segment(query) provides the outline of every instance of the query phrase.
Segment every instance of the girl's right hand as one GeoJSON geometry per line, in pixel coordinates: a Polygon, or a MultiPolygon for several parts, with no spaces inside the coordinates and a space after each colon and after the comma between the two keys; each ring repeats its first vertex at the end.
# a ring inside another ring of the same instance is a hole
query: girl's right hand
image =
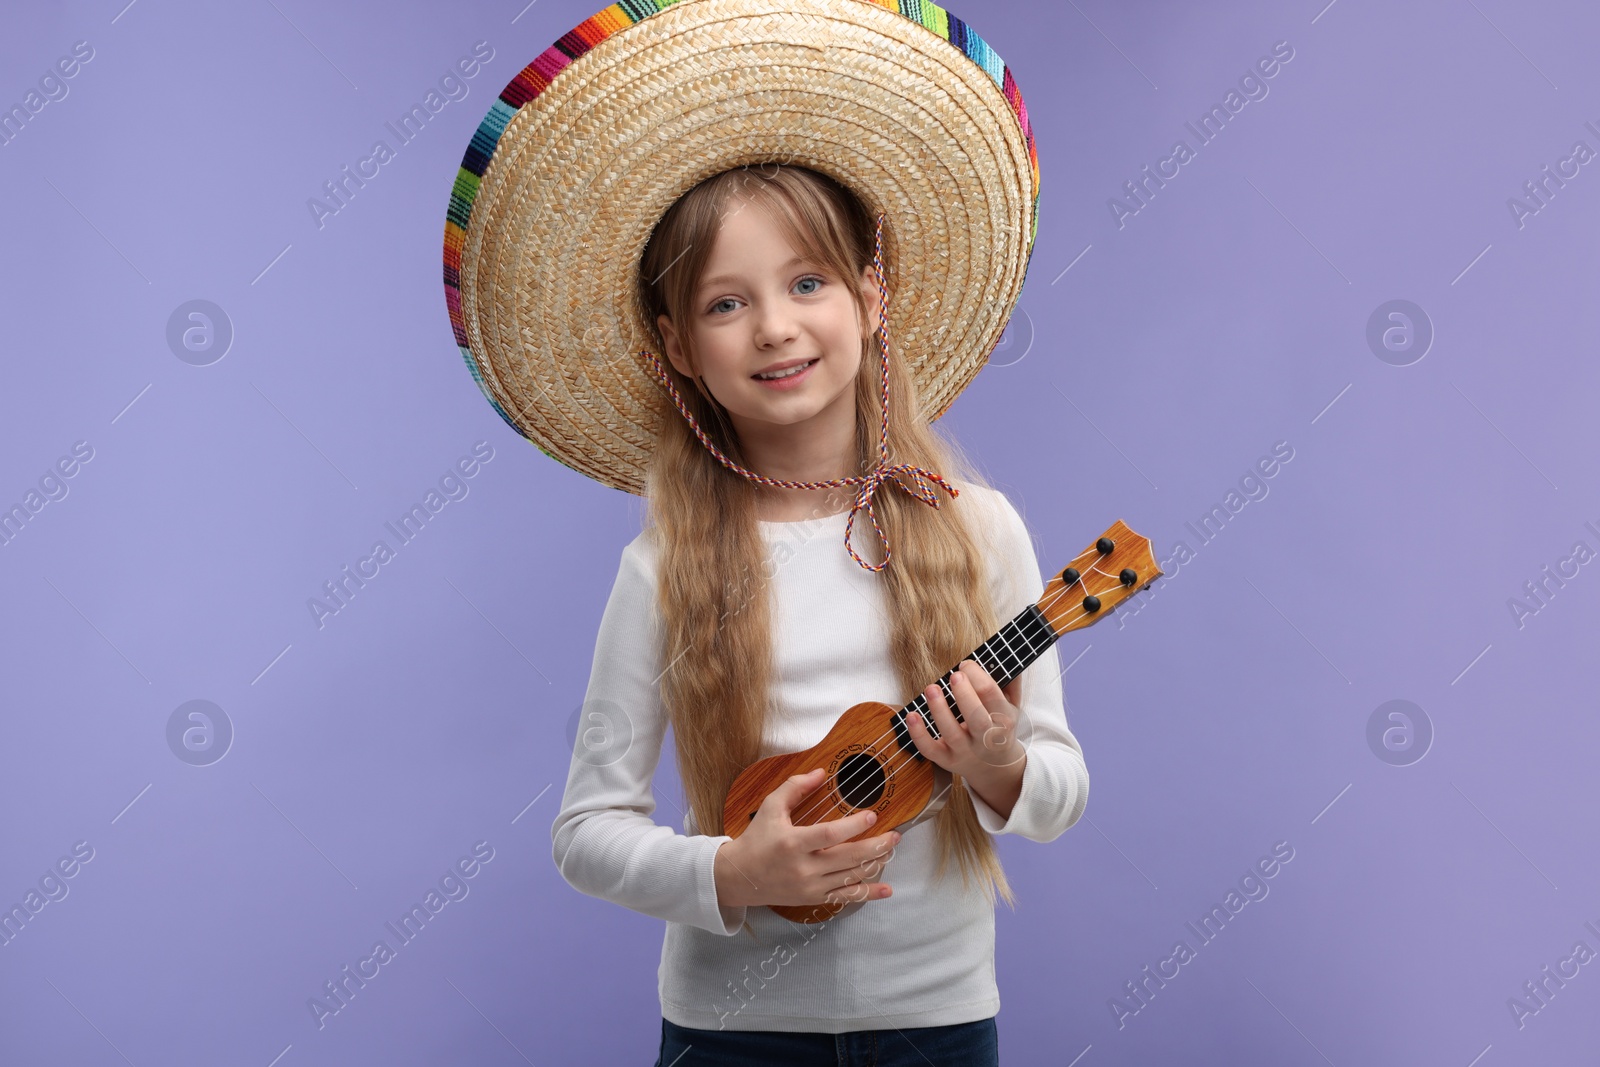
{"type": "Polygon", "coordinates": [[[824,771],[820,767],[788,779],[765,799],[743,834],[722,844],[715,855],[715,880],[719,906],[730,907],[768,905],[790,906],[881,899],[892,894],[888,884],[869,880],[881,871],[902,835],[892,830],[872,838],[850,841],[875,823],[876,813],[865,809],[841,818],[797,826],[791,822],[790,813],[824,781],[824,771]]]}

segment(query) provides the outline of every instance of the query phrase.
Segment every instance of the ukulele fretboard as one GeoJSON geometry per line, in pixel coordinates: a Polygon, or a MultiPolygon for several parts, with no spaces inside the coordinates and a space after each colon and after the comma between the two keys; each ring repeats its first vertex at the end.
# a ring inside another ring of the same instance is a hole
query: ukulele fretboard
{"type": "MultiPolygon", "coordinates": [[[[1004,686],[1017,677],[1059,638],[1037,604],[1031,604],[965,658],[977,661],[999,685],[1004,686]]],[[[893,719],[895,731],[901,747],[922,759],[904,725],[906,718],[913,713],[920,714],[936,739],[939,735],[925,696],[920,694],[915,699],[896,712],[893,719]]],[[[949,683],[959,664],[942,675],[936,682],[957,722],[964,721],[949,683]]]]}

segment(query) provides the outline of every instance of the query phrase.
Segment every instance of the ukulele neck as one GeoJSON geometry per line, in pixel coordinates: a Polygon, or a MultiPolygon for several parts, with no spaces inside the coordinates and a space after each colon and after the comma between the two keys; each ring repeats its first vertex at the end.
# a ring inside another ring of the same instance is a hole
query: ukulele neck
{"type": "MultiPolygon", "coordinates": [[[[1037,604],[1031,604],[965,658],[977,661],[1001,687],[1013,680],[1055,643],[1059,636],[1037,604]]],[[[949,682],[957,668],[951,668],[936,682],[956,720],[964,722],[949,682]]],[[[932,721],[926,697],[921,694],[903,708],[901,718],[912,712],[923,714],[925,721],[932,721]]]]}

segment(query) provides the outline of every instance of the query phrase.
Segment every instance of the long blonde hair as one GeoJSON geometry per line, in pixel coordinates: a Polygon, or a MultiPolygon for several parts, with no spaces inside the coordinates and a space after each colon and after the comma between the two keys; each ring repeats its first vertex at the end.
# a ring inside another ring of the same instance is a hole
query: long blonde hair
{"type": "MultiPolygon", "coordinates": [[[[768,600],[771,563],[757,523],[757,502],[768,490],[721,465],[695,436],[687,421],[670,408],[646,473],[646,522],[658,528],[658,600],[663,621],[660,696],[675,734],[676,766],[701,833],[722,835],[724,801],[734,778],[757,759],[771,699],[773,663],[768,600]]],[[[690,366],[698,366],[691,329],[694,297],[730,198],[767,208],[794,247],[848,282],[863,323],[869,310],[857,280],[873,259],[874,221],[854,193],[825,175],[795,165],[726,170],[689,190],[661,217],[641,258],[638,284],[659,347],[658,314],[669,316],[690,366]]],[[[894,550],[890,565],[881,571],[891,621],[890,650],[907,704],[1000,627],[988,589],[986,563],[960,500],[943,497],[937,510],[886,482],[874,497],[875,512],[894,550]]],[[[889,361],[888,458],[938,472],[948,481],[990,487],[956,444],[935,431],[920,411],[907,367],[892,344],[889,361]]],[[[992,905],[995,892],[1013,906],[1012,890],[960,776],[953,776],[946,803],[936,818],[940,878],[955,857],[965,886],[976,872],[992,905]]],[[[864,345],[856,390],[857,476],[876,466],[881,413],[878,342],[875,333],[864,345]]],[[[726,410],[694,379],[680,374],[663,359],[661,363],[706,435],[735,462],[748,468],[726,410]]],[[[882,549],[862,512],[851,540],[881,563],[882,549]]],[[[830,490],[843,502],[851,487],[830,490]]]]}

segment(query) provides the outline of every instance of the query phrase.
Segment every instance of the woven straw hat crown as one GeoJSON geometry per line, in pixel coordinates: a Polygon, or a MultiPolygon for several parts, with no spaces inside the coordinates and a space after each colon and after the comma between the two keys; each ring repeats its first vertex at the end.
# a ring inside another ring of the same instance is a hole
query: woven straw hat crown
{"type": "Polygon", "coordinates": [[[445,288],[455,339],[476,382],[505,421],[560,463],[607,485],[638,494],[662,419],[679,417],[641,353],[659,348],[637,284],[638,261],[658,220],[683,193],[722,171],[773,163],[799,165],[831,176],[856,194],[873,218],[882,215],[883,267],[889,294],[888,333],[915,382],[917,397],[902,398],[930,421],[940,417],[983,365],[999,340],[1022,288],[1037,228],[1038,169],[1031,125],[1011,73],[985,41],[951,13],[917,0],[629,0],[609,6],[561,38],[508,82],[472,138],[453,188],[445,228],[445,288]]]}

